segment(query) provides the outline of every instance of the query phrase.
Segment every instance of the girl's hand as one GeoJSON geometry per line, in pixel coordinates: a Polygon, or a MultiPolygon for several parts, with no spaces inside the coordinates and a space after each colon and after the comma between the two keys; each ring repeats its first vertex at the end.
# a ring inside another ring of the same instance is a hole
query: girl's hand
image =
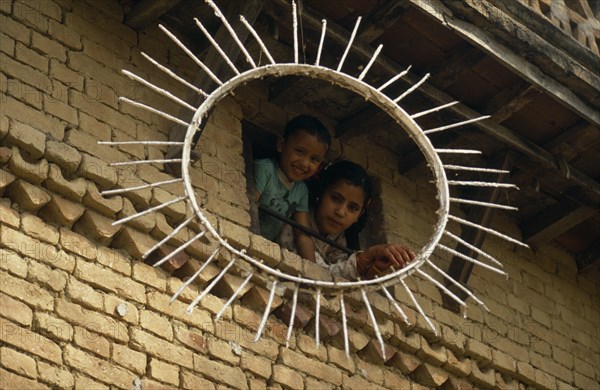
{"type": "Polygon", "coordinates": [[[381,244],[370,247],[367,251],[360,254],[358,259],[357,266],[360,275],[365,278],[370,279],[386,273],[392,268],[397,270],[402,268],[415,259],[415,254],[408,248],[399,244],[381,244]]]}

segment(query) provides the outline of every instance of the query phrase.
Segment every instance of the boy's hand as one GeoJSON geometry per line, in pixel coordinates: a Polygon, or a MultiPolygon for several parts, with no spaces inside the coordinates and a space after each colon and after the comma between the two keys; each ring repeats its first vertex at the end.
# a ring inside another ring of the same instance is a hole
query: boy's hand
{"type": "Polygon", "coordinates": [[[370,279],[385,274],[392,268],[397,270],[402,268],[415,259],[415,254],[408,248],[399,244],[381,244],[370,247],[367,251],[360,254],[357,263],[357,268],[362,278],[370,279]]]}

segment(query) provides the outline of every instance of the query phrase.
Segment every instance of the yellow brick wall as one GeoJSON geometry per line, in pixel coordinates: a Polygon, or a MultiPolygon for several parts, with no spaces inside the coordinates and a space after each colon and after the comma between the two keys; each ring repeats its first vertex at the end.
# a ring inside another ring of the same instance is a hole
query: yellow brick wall
{"type": "MultiPolygon", "coordinates": [[[[119,102],[119,95],[156,105],[175,115],[180,110],[174,103],[134,83],[119,72],[124,67],[184,98],[189,91],[156,69],[141,56],[141,50],[193,81],[197,67],[153,25],[138,33],[123,25],[123,9],[117,0],[0,0],[0,388],[175,388],[198,389],[234,388],[251,389],[278,388],[306,389],[363,388],[417,389],[426,388],[596,388],[600,385],[599,290],[592,278],[577,274],[572,256],[549,244],[534,253],[488,237],[484,245],[491,254],[504,261],[509,280],[477,268],[468,283],[492,310],[488,313],[471,301],[467,319],[443,308],[437,288],[414,277],[407,281],[428,316],[433,318],[439,335],[434,335],[407,296],[398,288],[393,291],[409,315],[411,325],[404,324],[381,295],[370,296],[389,354],[384,365],[365,308],[348,308],[351,359],[344,357],[339,304],[324,300],[320,331],[322,346],[315,348],[314,301],[307,299],[299,307],[289,350],[285,345],[290,305],[277,296],[261,342],[252,342],[269,294],[262,285],[248,285],[218,323],[213,318],[242,281],[239,274],[227,275],[189,316],[184,309],[220,270],[213,264],[171,305],[169,299],[215,248],[208,242],[198,241],[161,268],[153,268],[140,257],[190,214],[181,203],[116,227],[111,222],[184,194],[180,184],[102,198],[99,191],[171,179],[160,164],[115,168],[107,163],[132,159],[163,158],[166,148],[133,146],[112,147],[96,145],[97,140],[167,140],[172,126],[167,120],[119,102]]],[[[268,102],[262,84],[256,83],[221,103],[211,117],[201,141],[201,158],[192,165],[191,173],[197,196],[215,227],[234,245],[249,246],[252,254],[287,271],[322,275],[324,270],[302,265],[298,258],[248,231],[250,220],[242,145],[242,117],[275,130],[301,109],[295,106],[286,111],[268,102]]],[[[380,180],[379,238],[422,247],[434,221],[433,189],[422,171],[399,175],[393,155],[371,141],[334,144],[333,148],[367,167],[380,180]]],[[[196,234],[200,228],[192,223],[169,241],[170,251],[196,234]]],[[[498,214],[493,224],[500,230],[518,237],[518,229],[508,215],[498,214]]],[[[435,252],[434,257],[444,266],[450,261],[448,254],[435,252]]],[[[222,255],[217,262],[226,264],[228,256],[222,255]]]]}

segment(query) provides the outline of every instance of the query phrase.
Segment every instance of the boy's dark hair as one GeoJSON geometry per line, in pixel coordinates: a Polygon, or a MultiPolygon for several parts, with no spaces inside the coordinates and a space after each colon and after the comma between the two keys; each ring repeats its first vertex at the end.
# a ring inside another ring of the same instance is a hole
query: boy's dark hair
{"type": "Polygon", "coordinates": [[[373,195],[373,183],[371,178],[362,166],[351,161],[345,160],[340,160],[325,168],[319,175],[318,179],[312,180],[307,183],[311,194],[311,204],[315,206],[319,198],[321,198],[326,189],[331,185],[342,179],[347,181],[353,185],[363,189],[365,196],[365,200],[363,206],[363,213],[357,222],[347,229],[345,233],[348,247],[355,250],[359,249],[358,234],[364,227],[367,221],[367,207],[373,195]]]}
{"type": "Polygon", "coordinates": [[[283,138],[287,140],[289,136],[292,136],[300,131],[304,131],[316,137],[328,147],[331,145],[331,137],[329,132],[322,122],[314,117],[307,115],[299,115],[289,121],[284,130],[283,138]]]}

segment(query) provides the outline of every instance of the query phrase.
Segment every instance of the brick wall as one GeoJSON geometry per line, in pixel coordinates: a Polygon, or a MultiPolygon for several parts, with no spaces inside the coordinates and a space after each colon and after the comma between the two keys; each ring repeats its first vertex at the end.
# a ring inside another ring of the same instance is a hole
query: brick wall
{"type": "MultiPolygon", "coordinates": [[[[407,280],[427,315],[433,317],[439,336],[434,335],[402,290],[393,291],[412,320],[406,326],[379,295],[370,296],[389,352],[384,365],[365,308],[349,308],[351,359],[344,358],[338,304],[326,301],[322,309],[321,348],[315,348],[313,310],[309,299],[300,306],[289,350],[284,347],[290,306],[277,296],[261,342],[251,341],[269,295],[262,285],[248,285],[218,323],[213,317],[241,282],[239,275],[226,276],[189,316],[185,311],[187,305],[220,270],[212,265],[170,306],[170,297],[214,249],[208,242],[198,242],[158,270],[143,262],[141,255],[189,214],[181,203],[116,227],[111,222],[183,194],[180,185],[102,198],[100,190],[171,179],[160,164],[115,169],[108,162],[164,157],[164,147],[98,147],[96,140],[167,139],[172,125],[164,119],[118,102],[119,95],[153,104],[177,115],[178,106],[127,79],[119,70],[127,68],[183,97],[188,91],[155,69],[139,54],[144,51],[192,81],[196,67],[152,26],[137,34],[123,24],[123,10],[117,1],[34,0],[22,1],[0,0],[0,84],[1,88],[0,155],[0,387],[4,388],[282,388],[450,388],[597,388],[599,384],[599,291],[591,277],[577,274],[572,256],[550,245],[535,253],[489,238],[484,245],[489,253],[504,261],[509,280],[477,268],[468,283],[490,308],[489,313],[471,302],[467,319],[442,308],[439,290],[417,278],[407,280]]],[[[251,252],[274,264],[284,257],[287,270],[301,270],[299,260],[249,232],[250,218],[241,142],[241,117],[275,130],[303,107],[284,110],[269,103],[259,82],[236,94],[243,101],[225,100],[212,115],[201,142],[202,155],[191,170],[197,196],[216,228],[234,244],[251,247],[251,252]]],[[[334,147],[368,168],[380,180],[380,239],[405,241],[418,248],[431,230],[433,189],[419,171],[407,176],[397,174],[393,154],[370,141],[334,147]]],[[[493,222],[498,229],[518,237],[519,231],[508,215],[499,214],[493,222]]],[[[172,249],[200,231],[193,223],[169,241],[172,249]]],[[[443,266],[450,259],[443,253],[433,254],[443,266]]]]}

